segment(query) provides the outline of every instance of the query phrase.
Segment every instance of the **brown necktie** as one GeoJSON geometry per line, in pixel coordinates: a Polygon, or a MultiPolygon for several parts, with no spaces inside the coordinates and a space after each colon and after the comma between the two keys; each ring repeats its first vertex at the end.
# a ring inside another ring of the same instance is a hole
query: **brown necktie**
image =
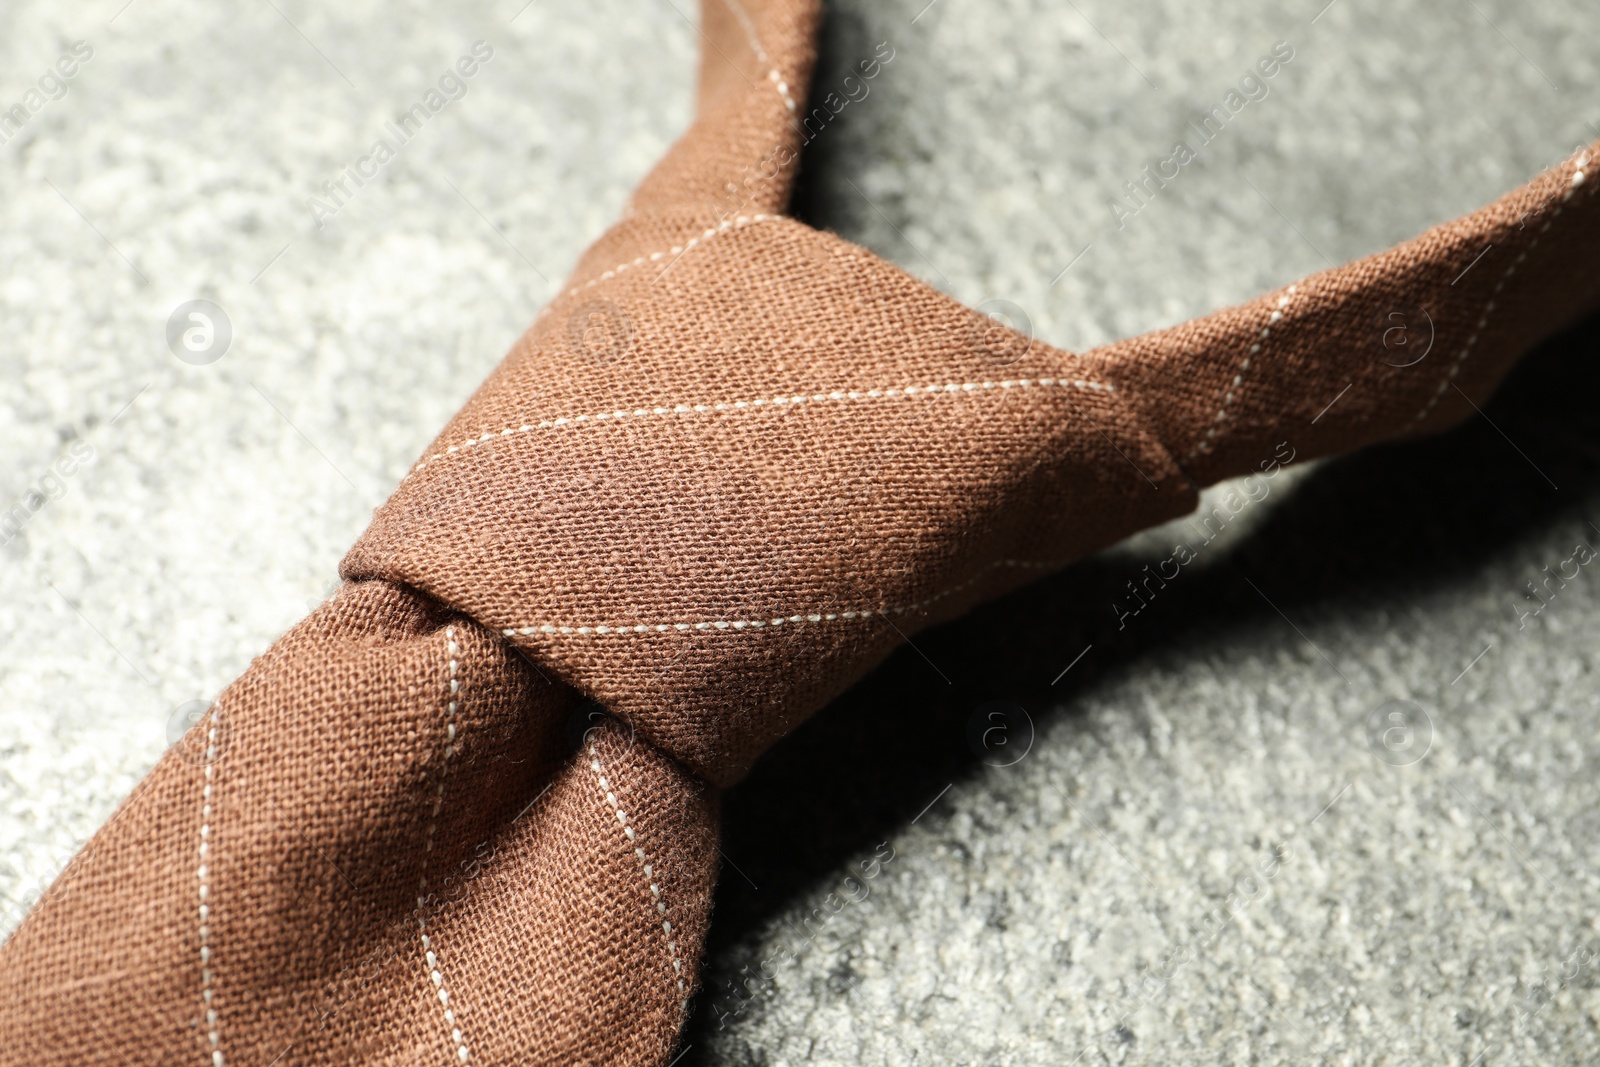
{"type": "Polygon", "coordinates": [[[421,458],[344,561],[344,589],[259,658],[116,812],[0,950],[0,1063],[283,1065],[664,1063],[694,989],[717,864],[717,795],[773,743],[917,631],[1197,504],[1197,488],[1275,465],[1437,431],[1472,413],[1526,348],[1597,304],[1600,269],[1591,149],[1478,212],[1386,252],[1187,324],[1077,355],[1028,341],[851,244],[783,216],[804,138],[817,0],[707,0],[698,118],[510,354],[421,458]]]}

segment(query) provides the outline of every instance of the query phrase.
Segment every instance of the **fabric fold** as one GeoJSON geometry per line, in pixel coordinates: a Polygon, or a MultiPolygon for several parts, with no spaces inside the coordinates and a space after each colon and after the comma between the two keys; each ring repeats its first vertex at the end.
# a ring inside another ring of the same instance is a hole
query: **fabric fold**
{"type": "Polygon", "coordinates": [[[67,1053],[77,1062],[360,1063],[417,1062],[654,1062],[668,1053],[680,1023],[707,922],[716,858],[716,797],[613,720],[590,711],[491,633],[412,592],[369,581],[349,584],[251,667],[159,765],[61,876],[6,946],[0,982],[0,1062],[36,1062],[42,1052],[67,1053]]]}
{"type": "Polygon", "coordinates": [[[765,748],[871,667],[909,634],[1111,541],[1193,508],[1194,491],[1120,391],[1068,354],[1041,345],[1002,365],[975,341],[991,324],[861,249],[785,218],[733,226],[681,255],[664,278],[645,269],[616,275],[602,287],[609,315],[629,326],[624,347],[595,353],[573,342],[565,314],[591,315],[581,295],[553,305],[406,478],[343,563],[346,577],[409,584],[482,621],[579,690],[617,712],[663,750],[714,785],[735,782],[765,748]]]}
{"type": "Polygon", "coordinates": [[[1594,174],[1600,146],[1591,146],[1483,209],[1429,231],[1386,252],[1315,275],[1238,307],[1091,351],[1085,358],[1132,397],[1151,427],[1201,486],[1252,472],[1277,438],[1293,438],[1302,458],[1337,454],[1373,443],[1437,432],[1473,414],[1522,354],[1543,338],[1574,322],[1600,301],[1594,174]]]}

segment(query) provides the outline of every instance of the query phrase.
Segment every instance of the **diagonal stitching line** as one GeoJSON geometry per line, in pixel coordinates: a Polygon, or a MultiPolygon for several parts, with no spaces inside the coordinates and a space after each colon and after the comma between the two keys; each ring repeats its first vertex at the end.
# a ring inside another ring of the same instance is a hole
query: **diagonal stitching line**
{"type": "Polygon", "coordinates": [[[199,860],[196,871],[198,904],[198,935],[201,970],[200,994],[204,1005],[204,1019],[213,1062],[219,1067],[223,1064],[220,1035],[221,1028],[214,1004],[215,983],[211,969],[212,950],[210,945],[211,845],[215,793],[214,781],[217,764],[216,739],[225,708],[219,703],[213,705],[211,721],[207,729],[207,744],[202,797],[200,839],[197,851],[199,860]]]}
{"type": "Polygon", "coordinates": [[[425,830],[423,872],[418,882],[416,918],[427,971],[455,1045],[457,1057],[462,1064],[468,1062],[469,1048],[462,1034],[461,1020],[457,1018],[444,982],[441,962],[428,932],[426,910],[428,880],[426,870],[428,854],[432,852],[452,756],[458,750],[457,723],[460,701],[459,661],[463,651],[456,639],[455,626],[447,626],[445,630],[448,672],[446,739],[433,806],[425,830]]]}
{"type": "Polygon", "coordinates": [[[1289,286],[1278,299],[1268,318],[1267,324],[1262,327],[1239,366],[1209,427],[1201,440],[1185,458],[1185,464],[1191,462],[1201,453],[1210,451],[1216,436],[1236,395],[1239,391],[1254,359],[1261,353],[1264,345],[1272,336],[1272,330],[1284,317],[1285,310],[1298,293],[1299,284],[1289,286]]]}
{"type": "Polygon", "coordinates": [[[668,910],[647,855],[638,844],[636,832],[628,822],[628,817],[615,796],[614,787],[605,778],[605,769],[599,760],[596,746],[592,741],[587,745],[592,770],[609,810],[613,812],[640,866],[660,919],[678,991],[680,1021],[685,1010],[688,992],[683,973],[683,963],[678,951],[668,910]]]}
{"type": "Polygon", "coordinates": [[[737,0],[724,0],[725,5],[739,22],[748,42],[757,58],[767,69],[767,79],[784,102],[788,111],[792,113],[797,110],[797,103],[791,93],[789,85],[773,64],[770,57],[761,44],[755,29],[747,14],[737,0]]]}
{"type": "Polygon", "coordinates": [[[865,401],[1036,388],[1056,388],[1108,393],[1116,392],[1112,385],[1092,380],[1047,377],[881,388],[862,390],[836,390],[826,393],[798,394],[746,400],[691,404],[661,405],[555,418],[489,432],[445,448],[423,459],[405,477],[410,477],[441,458],[505,436],[597,422],[675,415],[717,414],[769,407],[788,408],[808,404],[848,401],[865,401]]]}
{"type": "Polygon", "coordinates": [[[1005,559],[988,564],[967,580],[919,602],[894,608],[847,610],[843,612],[798,614],[767,619],[733,620],[720,619],[689,622],[613,625],[566,625],[544,624],[502,629],[506,637],[542,635],[612,635],[704,631],[742,631],[878,617],[886,618],[923,611],[934,603],[956,594],[983,580],[990,571],[1001,568],[1053,570],[1065,565],[1059,562],[1024,561],[1005,559]]]}
{"type": "MultiPolygon", "coordinates": [[[[1469,335],[1460,351],[1448,367],[1436,390],[1405,429],[1409,429],[1420,424],[1432,413],[1462,370],[1484,330],[1488,327],[1498,299],[1512,277],[1539,244],[1544,234],[1550,232],[1556,219],[1563,213],[1565,205],[1584,184],[1589,155],[1585,152],[1578,156],[1566,188],[1543,225],[1530,239],[1525,249],[1518,254],[1496,283],[1473,332],[1469,335]]],[[[1552,202],[1548,199],[1541,203],[1535,214],[1541,212],[1552,202]]]]}
{"type": "Polygon", "coordinates": [[[679,257],[691,249],[722,234],[761,223],[782,220],[782,215],[764,214],[742,215],[720,221],[716,227],[711,227],[677,245],[638,256],[568,289],[566,295],[570,297],[623,273],[651,262],[659,262],[669,256],[679,257]]]}

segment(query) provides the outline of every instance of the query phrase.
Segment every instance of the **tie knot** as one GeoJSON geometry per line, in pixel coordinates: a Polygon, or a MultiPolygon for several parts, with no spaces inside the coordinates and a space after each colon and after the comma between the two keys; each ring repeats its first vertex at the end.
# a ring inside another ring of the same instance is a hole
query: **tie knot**
{"type": "Polygon", "coordinates": [[[1192,508],[1193,488],[1119,391],[1085,360],[1025,337],[1000,318],[972,311],[856,246],[787,218],[749,214],[697,229],[636,215],[611,234],[406,478],[344,562],[347,578],[382,578],[424,590],[516,643],[707,780],[724,785],[740,777],[756,756],[916,631],[1119,537],[1192,508]]]}

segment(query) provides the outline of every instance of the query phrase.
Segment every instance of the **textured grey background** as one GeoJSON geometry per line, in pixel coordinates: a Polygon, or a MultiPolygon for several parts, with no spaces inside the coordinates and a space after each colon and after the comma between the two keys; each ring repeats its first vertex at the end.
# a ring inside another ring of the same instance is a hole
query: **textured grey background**
{"type": "MultiPolygon", "coordinates": [[[[727,798],[726,865],[710,961],[684,1063],[1587,1063],[1600,1048],[1596,627],[1600,598],[1591,564],[1522,628],[1523,586],[1600,536],[1600,457],[1593,345],[1572,341],[1538,355],[1482,419],[1448,437],[1284,474],[1123,630],[1112,608],[1127,582],[1194,532],[1174,523],[922,638],[790,740],[727,798]],[[1024,707],[1037,733],[1023,758],[1021,720],[989,750],[968,744],[973,712],[996,699],[1024,707]],[[1368,720],[1390,700],[1413,702],[1411,749],[1387,749],[1368,720]]],[[[212,7],[151,0],[4,4],[0,104],[9,108],[79,38],[95,55],[0,153],[0,506],[46,487],[52,498],[0,552],[0,885],[7,925],[160,754],[175,708],[213,695],[328,590],[338,558],[421,448],[495,362],[687,120],[698,44],[689,0],[316,6],[290,0],[212,7]],[[479,38],[496,50],[470,87],[320,230],[305,202],[479,38]],[[225,308],[235,337],[221,361],[194,368],[166,350],[167,315],[196,296],[225,308]],[[55,457],[87,442],[96,458],[57,485],[40,485],[55,457]]],[[[1184,319],[1394,242],[1491,199],[1600,133],[1599,12],[1580,2],[1109,3],[854,1],[834,4],[820,88],[888,41],[896,57],[813,145],[798,209],[970,303],[1008,298],[1050,342],[1077,349],[1184,319]],[[1108,202],[1280,40],[1295,59],[1151,204],[1118,229],[1108,202]]]]}

